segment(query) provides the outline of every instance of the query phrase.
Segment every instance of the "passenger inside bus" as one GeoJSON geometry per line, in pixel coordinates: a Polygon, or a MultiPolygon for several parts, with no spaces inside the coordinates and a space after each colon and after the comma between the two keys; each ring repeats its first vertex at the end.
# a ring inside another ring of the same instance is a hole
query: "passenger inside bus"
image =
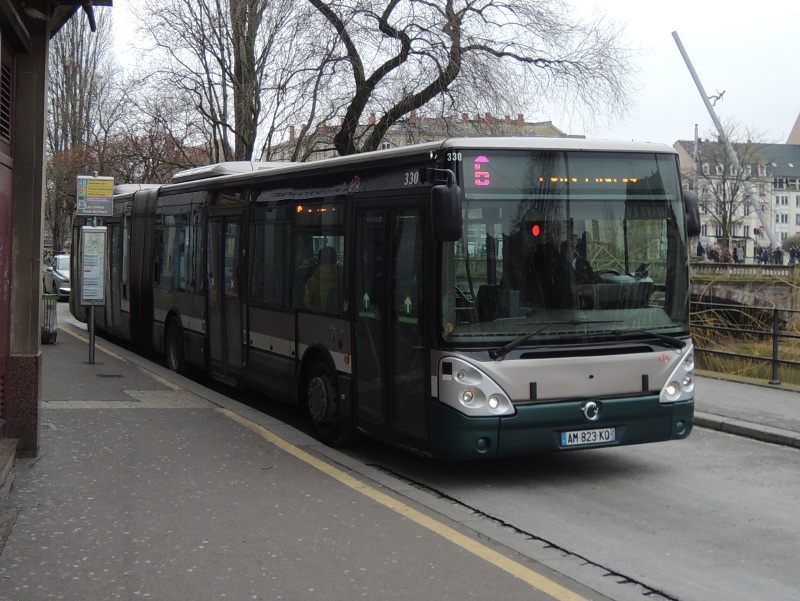
{"type": "Polygon", "coordinates": [[[590,308],[579,292],[583,286],[593,283],[596,278],[590,263],[580,251],[581,244],[575,235],[561,242],[559,250],[553,242],[547,242],[537,247],[532,257],[533,265],[531,276],[540,282],[546,309],[565,309],[590,308]]]}
{"type": "Polygon", "coordinates": [[[562,255],[569,263],[573,269],[573,279],[579,284],[583,283],[586,279],[591,280],[595,278],[592,266],[589,261],[585,256],[586,252],[586,236],[585,232],[580,240],[574,235],[562,242],[562,255]]]}
{"type": "Polygon", "coordinates": [[[338,258],[336,248],[329,246],[325,246],[319,252],[319,265],[306,282],[304,302],[306,308],[335,312],[339,311],[339,299],[342,283],[342,274],[337,262],[338,258]]]}

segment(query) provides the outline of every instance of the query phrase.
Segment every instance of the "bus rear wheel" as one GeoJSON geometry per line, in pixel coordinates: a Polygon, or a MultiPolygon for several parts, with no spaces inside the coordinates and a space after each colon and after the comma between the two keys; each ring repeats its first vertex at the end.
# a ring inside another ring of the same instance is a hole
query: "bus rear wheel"
{"type": "Polygon", "coordinates": [[[183,375],[187,374],[187,366],[184,354],[184,346],[182,326],[177,318],[173,317],[168,320],[165,331],[165,351],[167,367],[171,370],[183,375]]]}
{"type": "Polygon", "coordinates": [[[305,392],[306,410],[311,420],[315,435],[322,442],[331,447],[342,446],[354,442],[357,438],[357,433],[351,424],[342,414],[337,390],[335,377],[330,368],[324,363],[317,363],[310,372],[305,382],[305,392]]]}

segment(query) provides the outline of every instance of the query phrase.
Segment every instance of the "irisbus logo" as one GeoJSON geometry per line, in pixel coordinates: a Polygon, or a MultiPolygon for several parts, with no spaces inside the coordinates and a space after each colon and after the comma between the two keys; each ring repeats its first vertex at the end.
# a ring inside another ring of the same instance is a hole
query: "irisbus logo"
{"type": "Polygon", "coordinates": [[[586,419],[590,421],[598,421],[600,414],[600,407],[596,402],[592,401],[588,401],[582,405],[581,410],[586,419]]]}

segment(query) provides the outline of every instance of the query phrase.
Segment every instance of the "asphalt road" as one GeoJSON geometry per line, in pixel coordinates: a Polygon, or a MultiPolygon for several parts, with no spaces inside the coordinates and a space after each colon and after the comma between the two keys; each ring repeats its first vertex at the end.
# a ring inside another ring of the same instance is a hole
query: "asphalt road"
{"type": "Polygon", "coordinates": [[[475,512],[474,529],[614,599],[674,599],[682,601],[743,600],[762,599],[796,601],[800,596],[800,575],[796,562],[800,528],[800,451],[697,427],[688,440],[474,464],[446,464],[422,460],[372,442],[347,453],[353,459],[383,469],[418,487],[475,512]]]}

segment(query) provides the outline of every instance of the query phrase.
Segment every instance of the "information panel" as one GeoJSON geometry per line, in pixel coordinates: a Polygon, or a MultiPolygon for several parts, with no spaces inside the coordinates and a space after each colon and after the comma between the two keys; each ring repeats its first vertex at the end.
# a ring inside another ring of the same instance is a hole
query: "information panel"
{"type": "Polygon", "coordinates": [[[77,178],[77,195],[76,214],[79,216],[113,216],[113,199],[114,177],[104,177],[80,175],[77,178]]]}
{"type": "Polygon", "coordinates": [[[103,226],[96,227],[92,226],[82,226],[82,243],[80,257],[80,267],[82,275],[81,282],[81,305],[87,306],[105,305],[104,286],[104,278],[107,242],[107,228],[103,226]]]}

